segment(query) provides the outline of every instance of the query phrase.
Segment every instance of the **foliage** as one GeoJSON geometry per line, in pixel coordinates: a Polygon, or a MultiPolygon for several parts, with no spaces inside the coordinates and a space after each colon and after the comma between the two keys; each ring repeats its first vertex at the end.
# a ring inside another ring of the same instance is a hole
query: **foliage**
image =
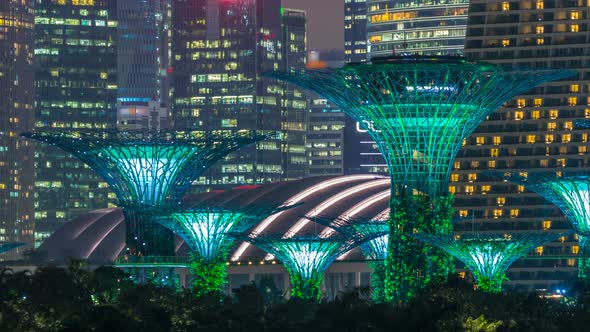
{"type": "Polygon", "coordinates": [[[222,293],[227,280],[227,267],[225,261],[221,260],[207,260],[199,255],[193,254],[190,267],[193,278],[193,284],[192,282],[193,289],[197,297],[210,296],[218,296],[222,293]]]}
{"type": "Polygon", "coordinates": [[[475,319],[469,316],[463,325],[466,332],[493,332],[497,331],[497,329],[503,325],[502,321],[489,322],[485,319],[484,315],[480,315],[479,317],[475,319]]]}

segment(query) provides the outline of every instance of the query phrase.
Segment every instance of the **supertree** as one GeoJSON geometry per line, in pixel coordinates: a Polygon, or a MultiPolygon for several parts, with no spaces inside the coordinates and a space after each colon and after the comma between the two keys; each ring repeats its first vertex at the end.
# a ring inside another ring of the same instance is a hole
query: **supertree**
{"type": "Polygon", "coordinates": [[[453,197],[448,192],[448,183],[452,162],[463,142],[485,117],[511,98],[545,82],[570,76],[576,73],[561,71],[505,71],[499,66],[452,57],[413,57],[376,58],[370,63],[350,64],[340,68],[289,73],[273,72],[266,76],[292,83],[313,91],[339,106],[341,110],[365,127],[377,144],[387,163],[392,185],[389,248],[386,265],[386,295],[389,300],[405,301],[413,295],[416,289],[437,275],[443,275],[452,270],[449,256],[421,245],[408,235],[413,232],[450,233],[453,197]],[[422,209],[430,210],[428,218],[419,217],[422,209]]]}
{"type": "MultiPolygon", "coordinates": [[[[357,233],[362,236],[374,237],[372,239],[365,242],[360,246],[365,256],[370,260],[370,264],[373,270],[371,277],[372,298],[377,302],[384,302],[384,296],[383,288],[384,284],[384,263],[386,259],[388,250],[389,227],[386,220],[378,220],[354,217],[343,215],[336,217],[321,215],[322,216],[306,217],[306,218],[319,224],[324,225],[335,231],[339,231],[347,236],[353,236],[357,233]]],[[[331,232],[323,231],[321,235],[328,236],[331,232]]]]}
{"type": "Polygon", "coordinates": [[[221,294],[227,279],[227,272],[226,265],[228,253],[235,241],[227,234],[231,232],[244,232],[271,214],[287,209],[287,206],[280,207],[266,206],[241,208],[203,207],[196,206],[191,208],[180,208],[154,211],[156,221],[171,230],[182,238],[192,251],[191,264],[191,270],[194,277],[193,287],[199,297],[208,294],[221,294]]]}
{"type": "Polygon", "coordinates": [[[52,130],[21,134],[23,136],[56,146],[82,160],[104,179],[117,196],[119,206],[123,208],[126,217],[127,249],[128,253],[140,255],[155,255],[174,256],[172,233],[142,213],[154,208],[176,206],[193,181],[214,163],[230,153],[246,145],[268,138],[270,136],[247,131],[214,134],[199,132],[167,131],[56,131],[52,130]]]}
{"type": "Polygon", "coordinates": [[[16,248],[24,245],[24,243],[16,242],[0,242],[0,254],[10,251],[16,248]]]}
{"type": "MultiPolygon", "coordinates": [[[[511,182],[522,185],[527,189],[538,194],[558,207],[571,223],[578,237],[581,258],[578,259],[578,276],[587,282],[590,281],[590,246],[589,242],[590,232],[590,169],[572,171],[560,170],[562,171],[509,172],[503,173],[503,178],[511,182]]],[[[495,176],[500,176],[499,173],[495,176]]]]}
{"type": "Polygon", "coordinates": [[[281,234],[248,234],[231,234],[239,240],[247,241],[273,255],[283,263],[289,274],[291,286],[290,293],[291,297],[315,301],[321,300],[321,287],[324,273],[331,263],[343,254],[366,241],[370,240],[375,236],[362,236],[358,234],[351,236],[338,233],[327,237],[322,237],[316,234],[306,234],[286,238],[281,234]]]}
{"type": "Polygon", "coordinates": [[[494,234],[481,234],[477,233],[461,235],[434,234],[416,233],[413,237],[441,248],[463,262],[472,273],[481,291],[497,293],[502,291],[502,284],[506,279],[505,272],[512,263],[535,248],[564,235],[564,233],[521,233],[500,235],[494,234]]]}

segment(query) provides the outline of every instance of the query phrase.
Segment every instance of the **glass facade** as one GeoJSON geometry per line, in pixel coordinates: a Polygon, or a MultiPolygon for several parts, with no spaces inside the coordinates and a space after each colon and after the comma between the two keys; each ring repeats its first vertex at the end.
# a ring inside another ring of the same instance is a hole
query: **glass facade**
{"type": "Polygon", "coordinates": [[[419,1],[411,0],[367,0],[367,37],[369,41],[369,57],[399,55],[406,53],[430,55],[460,55],[463,50],[469,0],[423,0],[419,1]]]}
{"type": "Polygon", "coordinates": [[[303,68],[305,57],[305,20],[301,13],[288,10],[282,10],[278,1],[260,0],[221,1],[216,0],[198,0],[194,1],[177,1],[173,3],[172,19],[174,27],[172,48],[173,90],[172,118],[176,129],[231,131],[241,129],[266,130],[283,130],[283,137],[258,143],[256,147],[244,148],[239,154],[232,154],[199,179],[198,183],[202,189],[221,186],[271,182],[303,176],[305,172],[305,146],[301,140],[305,132],[305,120],[306,99],[300,90],[291,88],[282,83],[262,77],[262,73],[275,70],[303,68]]]}
{"type": "MultiPolygon", "coordinates": [[[[83,1],[79,0],[38,0],[35,6],[35,39],[36,95],[35,128],[96,129],[114,128],[116,121],[116,106],[117,88],[116,43],[117,35],[116,2],[104,0],[83,1]]],[[[99,177],[81,161],[50,146],[35,143],[35,236],[37,245],[63,223],[87,211],[114,205],[115,197],[104,180],[99,177]]]]}
{"type": "Polygon", "coordinates": [[[306,146],[308,157],[308,176],[331,175],[343,175],[343,153],[344,144],[343,131],[345,123],[345,114],[339,109],[325,99],[318,98],[311,101],[309,113],[307,117],[308,124],[307,125],[308,131],[307,135],[306,146]]]}
{"type": "Polygon", "coordinates": [[[34,25],[33,0],[2,0],[0,4],[0,242],[23,242],[27,245],[18,248],[0,256],[0,260],[9,259],[15,259],[21,257],[24,250],[32,247],[34,240],[33,205],[33,156],[32,143],[19,139],[18,133],[29,131],[33,128],[34,84],[33,49],[34,25]]]}
{"type": "Polygon", "coordinates": [[[344,5],[344,34],[345,42],[344,46],[345,60],[346,63],[355,62],[363,62],[367,60],[367,38],[366,21],[367,15],[366,6],[367,0],[345,0],[344,5]]]}
{"type": "MultiPolygon", "coordinates": [[[[485,176],[483,172],[491,170],[523,172],[525,176],[527,170],[544,170],[551,171],[586,168],[590,166],[590,155],[588,151],[588,130],[574,128],[573,123],[576,119],[590,118],[590,73],[588,55],[590,44],[587,34],[590,22],[590,7],[588,1],[487,1],[477,0],[470,3],[465,53],[468,58],[496,63],[509,68],[525,68],[546,67],[577,70],[579,76],[543,85],[514,99],[491,115],[466,141],[454,164],[449,191],[456,193],[456,207],[460,218],[464,218],[466,222],[457,224],[457,228],[467,230],[474,228],[490,231],[521,230],[562,230],[572,228],[569,223],[554,205],[521,186],[485,176]]],[[[579,244],[573,235],[535,249],[534,254],[545,256],[540,259],[518,260],[508,272],[509,285],[526,288],[543,288],[552,289],[567,280],[575,277],[579,244]]]]}

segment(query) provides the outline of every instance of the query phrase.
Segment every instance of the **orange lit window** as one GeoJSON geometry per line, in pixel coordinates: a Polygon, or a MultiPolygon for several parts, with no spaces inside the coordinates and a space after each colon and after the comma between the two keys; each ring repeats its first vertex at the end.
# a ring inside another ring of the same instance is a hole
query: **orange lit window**
{"type": "Polygon", "coordinates": [[[571,106],[576,106],[577,104],[577,99],[578,101],[577,97],[575,97],[571,96],[573,97],[568,97],[568,105],[571,106]]]}
{"type": "Polygon", "coordinates": [[[459,180],[459,174],[451,174],[451,182],[458,182],[459,180]]]}
{"type": "Polygon", "coordinates": [[[510,9],[510,3],[508,2],[502,2],[501,9],[502,7],[502,11],[509,11],[510,9]]]}
{"type": "Polygon", "coordinates": [[[551,221],[549,220],[544,220],[543,223],[543,230],[547,230],[551,228],[551,221]]]}
{"type": "Polygon", "coordinates": [[[513,218],[518,217],[519,215],[519,209],[511,209],[510,212],[510,217],[513,218]]]}
{"type": "Polygon", "coordinates": [[[557,123],[553,122],[548,122],[547,125],[547,129],[548,131],[552,131],[556,129],[557,127],[557,123]]]}
{"type": "Polygon", "coordinates": [[[468,194],[472,194],[474,191],[474,186],[465,186],[465,193],[468,194]]]}
{"type": "Polygon", "coordinates": [[[471,161],[470,165],[472,169],[475,169],[479,168],[479,161],[471,161]]]}
{"type": "Polygon", "coordinates": [[[544,43],[544,38],[537,38],[536,40],[536,44],[539,45],[543,45],[544,43]]]}
{"type": "Polygon", "coordinates": [[[542,246],[540,246],[535,249],[535,253],[538,255],[543,255],[544,249],[544,247],[542,246]]]}
{"type": "Polygon", "coordinates": [[[468,210],[461,209],[463,210],[459,210],[459,216],[463,218],[468,216],[468,210]]]}
{"type": "Polygon", "coordinates": [[[547,134],[545,137],[545,143],[549,143],[548,144],[553,142],[554,140],[554,135],[552,134],[547,134]]]}
{"type": "Polygon", "coordinates": [[[464,271],[462,271],[458,273],[458,277],[461,279],[465,279],[466,275],[466,272],[464,271]]]}
{"type": "Polygon", "coordinates": [[[536,3],[536,9],[544,9],[544,1],[542,0],[537,0],[536,3]]]}
{"type": "Polygon", "coordinates": [[[582,155],[586,153],[587,153],[587,147],[585,146],[578,146],[578,154],[582,155]]]}
{"type": "Polygon", "coordinates": [[[488,161],[488,168],[492,169],[495,168],[496,168],[496,162],[495,160],[492,160],[488,161]]]}
{"type": "Polygon", "coordinates": [[[456,169],[460,169],[461,165],[461,162],[457,161],[453,163],[453,168],[456,169]]]}
{"type": "Polygon", "coordinates": [[[477,145],[481,145],[485,144],[485,137],[481,136],[477,136],[479,137],[476,137],[476,143],[477,145]]]}
{"type": "Polygon", "coordinates": [[[578,11],[572,11],[570,14],[570,19],[573,20],[578,20],[580,15],[580,12],[578,11]]]}
{"type": "Polygon", "coordinates": [[[524,192],[524,186],[522,185],[518,185],[517,187],[517,191],[521,193],[524,192]]]}
{"type": "Polygon", "coordinates": [[[499,155],[499,149],[495,148],[491,148],[493,149],[490,149],[490,157],[498,157],[499,155]]]}
{"type": "Polygon", "coordinates": [[[567,143],[571,142],[571,134],[563,134],[561,140],[563,143],[567,143]]]}
{"type": "Polygon", "coordinates": [[[574,259],[567,259],[567,266],[572,267],[575,265],[575,261],[577,260],[574,259]]]}
{"type": "Polygon", "coordinates": [[[540,112],[539,110],[535,110],[531,112],[531,118],[536,120],[540,118],[540,112]]]}
{"type": "Polygon", "coordinates": [[[496,145],[500,145],[502,140],[501,136],[494,136],[493,139],[493,144],[496,145]]]}
{"type": "Polygon", "coordinates": [[[590,118],[590,109],[585,109],[584,114],[585,118],[590,118]]]}
{"type": "Polygon", "coordinates": [[[496,219],[502,216],[503,214],[503,210],[501,209],[494,209],[493,212],[493,217],[496,219]]]}
{"type": "Polygon", "coordinates": [[[578,93],[579,91],[579,84],[571,84],[570,87],[570,92],[573,93],[578,93]]]}
{"type": "Polygon", "coordinates": [[[482,194],[484,194],[490,191],[491,189],[491,185],[483,185],[482,184],[481,189],[482,194]]]}
{"type": "Polygon", "coordinates": [[[506,200],[506,198],[504,197],[497,197],[496,202],[497,200],[497,205],[499,206],[503,206],[505,204],[506,200]]]}
{"type": "Polygon", "coordinates": [[[471,182],[476,181],[477,179],[477,174],[475,173],[469,173],[468,176],[468,181],[471,182]]]}
{"type": "Polygon", "coordinates": [[[531,135],[527,135],[527,139],[526,140],[528,144],[535,144],[536,142],[536,135],[532,134],[531,135]]]}
{"type": "MultiPolygon", "coordinates": [[[[549,111],[549,118],[552,119],[557,119],[559,115],[559,110],[554,109],[549,111]]],[[[573,98],[575,98],[574,96],[573,98]]]]}
{"type": "Polygon", "coordinates": [[[571,121],[568,121],[564,122],[564,129],[568,130],[572,130],[573,128],[573,122],[571,121]]]}
{"type": "Polygon", "coordinates": [[[449,191],[451,194],[455,194],[456,192],[456,187],[454,186],[449,186],[448,189],[449,187],[449,191]]]}
{"type": "Polygon", "coordinates": [[[571,248],[571,253],[577,255],[579,252],[579,246],[577,245],[573,245],[571,248]]]}
{"type": "Polygon", "coordinates": [[[558,167],[565,167],[566,165],[566,159],[562,158],[558,159],[556,161],[558,167]]]}
{"type": "Polygon", "coordinates": [[[534,98],[533,100],[533,104],[535,107],[539,107],[542,106],[543,99],[541,98],[534,98]]]}
{"type": "Polygon", "coordinates": [[[510,45],[510,40],[508,39],[503,39],[502,42],[502,46],[506,47],[510,45]]]}
{"type": "Polygon", "coordinates": [[[544,32],[544,26],[540,25],[539,25],[537,26],[536,27],[536,34],[543,34],[544,32]]]}
{"type": "Polygon", "coordinates": [[[570,27],[570,32],[579,32],[579,25],[577,24],[571,24],[570,27]]]}
{"type": "Polygon", "coordinates": [[[518,108],[522,108],[526,106],[526,100],[521,98],[522,99],[517,99],[517,106],[518,108]]]}
{"type": "Polygon", "coordinates": [[[524,112],[522,111],[516,111],[514,114],[514,120],[522,120],[524,117],[524,112]]]}

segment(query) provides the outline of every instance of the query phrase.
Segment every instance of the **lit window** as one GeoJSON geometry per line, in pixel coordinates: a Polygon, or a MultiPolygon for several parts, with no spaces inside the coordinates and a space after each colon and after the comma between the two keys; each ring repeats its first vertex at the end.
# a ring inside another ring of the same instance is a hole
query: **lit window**
{"type": "Polygon", "coordinates": [[[571,121],[568,121],[564,122],[564,129],[568,130],[572,130],[573,128],[573,122],[571,121]]]}
{"type": "Polygon", "coordinates": [[[498,157],[499,155],[499,149],[495,148],[491,148],[493,149],[490,149],[490,156],[493,157],[498,157]]]}
{"type": "Polygon", "coordinates": [[[552,134],[547,134],[545,137],[545,143],[549,144],[552,143],[553,143],[554,139],[554,135],[552,134]]]}
{"type": "Polygon", "coordinates": [[[493,218],[496,219],[502,216],[503,214],[503,210],[501,209],[494,209],[493,212],[493,218]]]}
{"type": "Polygon", "coordinates": [[[502,42],[502,46],[505,47],[509,46],[510,44],[510,40],[508,39],[503,39],[502,42]]]}
{"type": "Polygon", "coordinates": [[[528,144],[535,144],[536,142],[536,135],[532,134],[531,135],[527,135],[527,139],[526,140],[528,144]]]}
{"type": "Polygon", "coordinates": [[[534,98],[533,100],[533,104],[535,107],[539,107],[542,106],[543,99],[541,98],[534,98]]]}
{"type": "Polygon", "coordinates": [[[449,187],[449,191],[451,194],[455,194],[456,192],[456,187],[454,186],[449,186],[448,189],[449,187]]]}
{"type": "Polygon", "coordinates": [[[505,202],[506,202],[506,198],[504,197],[497,197],[496,202],[497,200],[497,205],[500,206],[504,206],[505,202]]]}
{"type": "Polygon", "coordinates": [[[454,161],[453,168],[456,169],[460,169],[461,167],[461,163],[460,161],[456,161],[455,163],[454,161]]]}
{"type": "Polygon", "coordinates": [[[567,266],[572,267],[575,265],[575,261],[577,260],[574,259],[567,259],[567,266]]]}
{"type": "Polygon", "coordinates": [[[567,143],[571,142],[571,134],[563,134],[561,140],[563,143],[567,143]]]}
{"type": "Polygon", "coordinates": [[[575,255],[577,255],[579,252],[579,246],[577,245],[573,245],[571,248],[571,253],[575,255]]]}
{"type": "Polygon", "coordinates": [[[570,92],[573,93],[578,93],[579,91],[579,84],[571,84],[570,87],[570,92]]]}
{"type": "Polygon", "coordinates": [[[578,11],[572,11],[570,14],[570,19],[573,20],[578,20],[580,15],[580,12],[578,11]]]}
{"type": "Polygon", "coordinates": [[[485,194],[491,190],[491,185],[483,185],[482,184],[481,189],[482,194],[485,194]]]}
{"type": "Polygon", "coordinates": [[[565,167],[566,165],[566,159],[562,158],[558,159],[556,161],[558,167],[565,167]]]}
{"type": "Polygon", "coordinates": [[[500,145],[502,140],[501,136],[494,136],[493,139],[493,144],[496,145],[500,145]]]}
{"type": "Polygon", "coordinates": [[[590,109],[585,109],[585,110],[584,114],[585,118],[590,118],[590,109]]]}
{"type": "Polygon", "coordinates": [[[488,161],[488,168],[492,169],[495,168],[496,168],[496,162],[495,160],[492,160],[488,161]]]}
{"type": "Polygon", "coordinates": [[[472,169],[475,169],[479,168],[479,161],[471,161],[470,165],[472,169]]]}
{"type": "Polygon", "coordinates": [[[465,279],[466,275],[466,272],[464,271],[462,271],[458,273],[458,277],[461,279],[465,279]]]}
{"type": "Polygon", "coordinates": [[[468,216],[468,210],[459,210],[459,216],[463,218],[468,216]]]}
{"type": "Polygon", "coordinates": [[[531,112],[531,118],[536,120],[540,118],[540,112],[539,110],[535,110],[531,112]]]}
{"type": "Polygon", "coordinates": [[[578,146],[578,154],[582,155],[586,153],[587,151],[587,147],[585,146],[578,146]]]}
{"type": "Polygon", "coordinates": [[[522,108],[526,106],[526,100],[521,98],[517,99],[517,106],[518,108],[522,108]]]}
{"type": "Polygon", "coordinates": [[[517,187],[517,191],[520,193],[524,192],[524,186],[522,185],[518,185],[517,187]]]}
{"type": "Polygon", "coordinates": [[[519,211],[520,213],[519,209],[511,209],[510,212],[510,217],[513,218],[518,217],[519,215],[519,211]]]}
{"type": "Polygon", "coordinates": [[[524,117],[524,112],[522,111],[516,111],[514,114],[514,120],[522,120],[524,117]]]}
{"type": "Polygon", "coordinates": [[[477,136],[479,137],[476,137],[476,143],[477,145],[481,145],[485,144],[485,137],[481,136],[477,136]]]}
{"type": "Polygon", "coordinates": [[[108,73],[106,72],[101,72],[100,74],[100,78],[103,79],[107,79],[108,77],[108,73]]]}
{"type": "Polygon", "coordinates": [[[547,125],[547,129],[548,131],[552,131],[556,129],[557,127],[557,123],[553,122],[548,122],[547,125]]]}
{"type": "MultiPolygon", "coordinates": [[[[552,119],[557,119],[559,115],[559,111],[555,109],[549,111],[549,118],[552,119]]],[[[575,98],[574,96],[573,98],[575,98]]]]}
{"type": "Polygon", "coordinates": [[[577,24],[571,24],[570,27],[570,32],[579,32],[579,25],[577,24]]]}
{"type": "Polygon", "coordinates": [[[536,44],[539,45],[543,45],[544,43],[544,38],[537,38],[536,40],[536,44]]]}
{"type": "Polygon", "coordinates": [[[536,3],[536,9],[544,9],[544,1],[542,0],[537,0],[536,3]]]}
{"type": "Polygon", "coordinates": [[[543,34],[544,32],[544,26],[540,25],[539,25],[537,26],[536,27],[536,34],[543,34]]]}
{"type": "Polygon", "coordinates": [[[535,249],[535,253],[538,255],[543,255],[544,247],[542,246],[540,246],[535,249]]]}
{"type": "Polygon", "coordinates": [[[458,182],[459,180],[459,174],[451,174],[451,182],[458,182]]]}
{"type": "Polygon", "coordinates": [[[577,97],[575,97],[571,96],[573,97],[568,97],[568,105],[571,106],[576,106],[577,104],[577,97]]]}
{"type": "Polygon", "coordinates": [[[474,186],[465,186],[465,193],[468,194],[473,194],[474,190],[474,186]]]}
{"type": "Polygon", "coordinates": [[[510,9],[510,3],[508,2],[502,2],[501,7],[502,5],[501,9],[502,7],[502,11],[509,11],[510,9]]]}
{"type": "Polygon", "coordinates": [[[543,223],[543,230],[549,230],[551,227],[551,221],[549,220],[544,220],[543,223]]]}
{"type": "Polygon", "coordinates": [[[468,181],[471,182],[476,181],[477,179],[477,174],[475,173],[469,173],[468,176],[468,181]]]}

